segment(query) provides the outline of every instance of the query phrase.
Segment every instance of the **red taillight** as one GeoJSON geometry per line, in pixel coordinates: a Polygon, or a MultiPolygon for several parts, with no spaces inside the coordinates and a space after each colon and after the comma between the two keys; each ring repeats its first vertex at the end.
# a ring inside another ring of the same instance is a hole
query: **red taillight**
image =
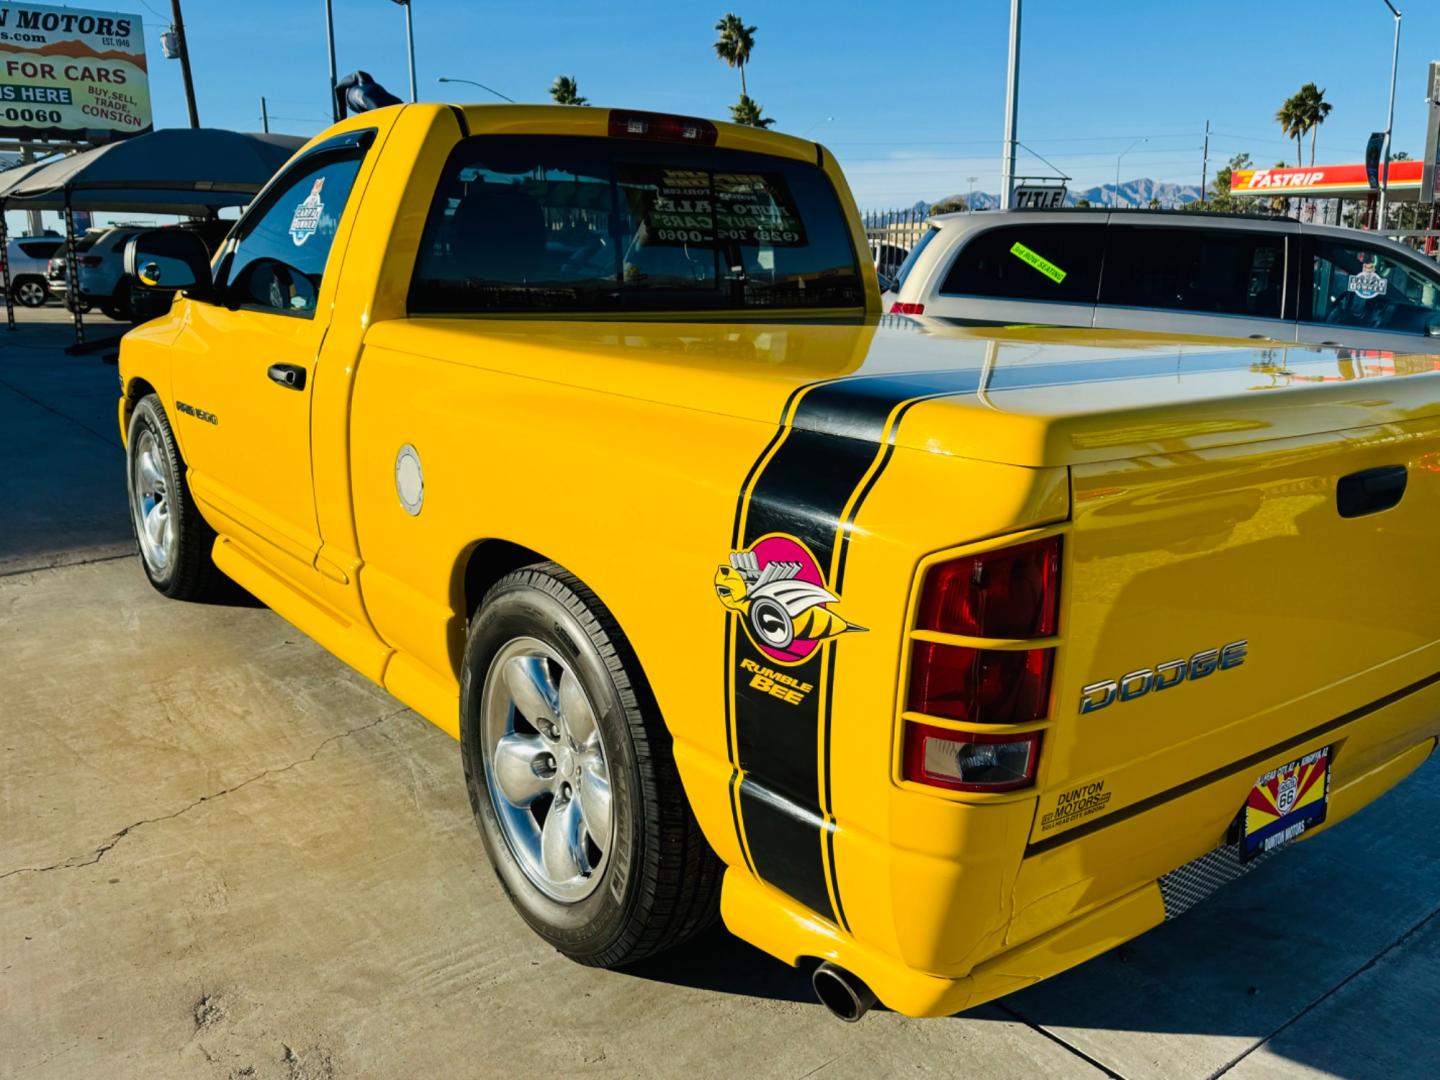
{"type": "Polygon", "coordinates": [[[1056,631],[1059,595],[1060,536],[1053,537],[965,557],[930,568],[922,586],[917,622],[920,629],[976,637],[999,638],[1035,638],[1052,636],[1056,631]]]}
{"type": "Polygon", "coordinates": [[[611,110],[609,117],[609,135],[615,137],[642,138],[710,146],[715,144],[718,138],[718,129],[708,120],[665,114],[628,110],[611,110]]]}
{"type": "Polygon", "coordinates": [[[1015,650],[988,650],[918,641],[912,649],[908,710],[970,723],[1017,724],[1037,721],[1047,715],[1053,659],[1053,649],[1015,650]]]}
{"type": "Polygon", "coordinates": [[[893,301],[888,313],[894,314],[907,315],[920,315],[924,313],[924,303],[893,301]]]}
{"type": "Polygon", "coordinates": [[[88,256],[83,256],[78,259],[79,265],[88,268],[94,268],[99,267],[102,263],[102,257],[96,256],[88,256]]]}
{"type": "Polygon", "coordinates": [[[908,780],[958,791],[1005,791],[1026,787],[1034,783],[1042,732],[1002,735],[960,732],[919,723],[906,723],[903,776],[908,780]]]}

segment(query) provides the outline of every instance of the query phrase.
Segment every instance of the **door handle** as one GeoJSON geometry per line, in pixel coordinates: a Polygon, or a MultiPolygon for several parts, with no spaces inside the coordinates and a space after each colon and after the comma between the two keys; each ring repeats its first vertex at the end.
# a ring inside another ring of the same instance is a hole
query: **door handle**
{"type": "Polygon", "coordinates": [[[1338,513],[1345,518],[1353,518],[1391,509],[1401,501],[1407,487],[1408,475],[1406,465],[1376,467],[1347,475],[1339,479],[1336,496],[1338,513]]]}
{"type": "Polygon", "coordinates": [[[270,380],[284,387],[295,390],[303,390],[306,384],[306,370],[301,366],[289,364],[274,364],[269,367],[267,375],[270,380]]]}

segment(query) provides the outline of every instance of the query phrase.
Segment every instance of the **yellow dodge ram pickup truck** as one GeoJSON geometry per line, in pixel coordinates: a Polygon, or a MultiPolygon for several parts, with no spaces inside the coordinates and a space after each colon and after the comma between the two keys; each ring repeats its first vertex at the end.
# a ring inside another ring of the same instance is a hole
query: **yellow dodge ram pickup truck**
{"type": "Polygon", "coordinates": [[[720,912],[731,931],[791,964],[812,963],[821,1000],[851,1019],[878,999],[907,1015],[947,1014],[1033,983],[1144,932],[1274,853],[1347,817],[1419,766],[1440,735],[1440,576],[1433,572],[1440,511],[1440,375],[1432,358],[1026,328],[946,331],[886,317],[854,204],[832,155],[801,139],[708,121],[600,108],[408,105],[357,115],[312,140],[256,198],[212,262],[189,233],[162,229],[137,237],[126,257],[141,284],[181,290],[168,314],[127,334],[119,357],[130,498],[145,574],[168,597],[200,597],[224,574],[459,741],[465,780],[488,856],[520,915],[556,948],[584,964],[619,966],[686,938],[720,912]]]}

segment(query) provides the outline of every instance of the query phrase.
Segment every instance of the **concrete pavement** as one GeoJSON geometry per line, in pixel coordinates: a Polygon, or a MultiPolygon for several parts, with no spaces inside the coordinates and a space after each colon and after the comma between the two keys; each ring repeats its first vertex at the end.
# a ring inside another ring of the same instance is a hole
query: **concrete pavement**
{"type": "Polygon", "coordinates": [[[805,978],[720,931],[625,974],[584,969],[564,960],[524,929],[492,877],[470,817],[455,744],[260,606],[172,604],[150,590],[131,553],[114,419],[115,369],[92,357],[65,357],[63,327],[0,337],[0,539],[0,1076],[278,1078],[581,1075],[723,1077],[1015,1076],[1248,1077],[1436,1075],[1440,1064],[1433,1024],[1440,1007],[1440,763],[1433,761],[1370,810],[1275,859],[1180,919],[1050,982],[959,1017],[916,1022],[881,1011],[850,1027],[811,1002],[805,978]]]}

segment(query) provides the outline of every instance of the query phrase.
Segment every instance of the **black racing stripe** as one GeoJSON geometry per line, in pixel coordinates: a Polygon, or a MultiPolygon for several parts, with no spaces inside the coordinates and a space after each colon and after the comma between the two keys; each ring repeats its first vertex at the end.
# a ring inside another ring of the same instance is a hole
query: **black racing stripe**
{"type": "MultiPolygon", "coordinates": [[[[733,701],[732,765],[741,771],[738,826],[756,874],[814,910],[846,927],[835,866],[829,766],[836,643],[825,644],[800,664],[785,666],[785,673],[810,688],[799,704],[783,701],[751,685],[751,671],[775,664],[741,631],[736,630],[727,649],[727,706],[733,701]]],[[[823,576],[828,576],[852,498],[890,448],[883,443],[887,422],[898,405],[915,397],[974,390],[979,378],[976,370],[855,377],[812,385],[787,403],[780,431],[767,443],[741,490],[733,549],[746,550],[768,534],[780,533],[798,538],[814,555],[823,576]]]]}
{"type": "Polygon", "coordinates": [[[812,910],[834,921],[835,917],[825,876],[821,850],[821,835],[828,825],[820,815],[805,811],[793,802],[747,776],[740,784],[740,795],[746,831],[754,862],[754,872],[763,880],[777,887],[812,910]]]}
{"type": "Polygon", "coordinates": [[[742,829],[737,794],[737,783],[739,779],[739,771],[737,767],[732,728],[731,705],[731,694],[729,689],[731,654],[734,620],[728,617],[725,621],[725,644],[723,658],[725,669],[724,680],[727,686],[724,705],[727,753],[727,758],[731,765],[731,777],[728,787],[733,826],[736,834],[737,842],[748,869],[753,873],[754,869],[751,864],[742,829]]]}

